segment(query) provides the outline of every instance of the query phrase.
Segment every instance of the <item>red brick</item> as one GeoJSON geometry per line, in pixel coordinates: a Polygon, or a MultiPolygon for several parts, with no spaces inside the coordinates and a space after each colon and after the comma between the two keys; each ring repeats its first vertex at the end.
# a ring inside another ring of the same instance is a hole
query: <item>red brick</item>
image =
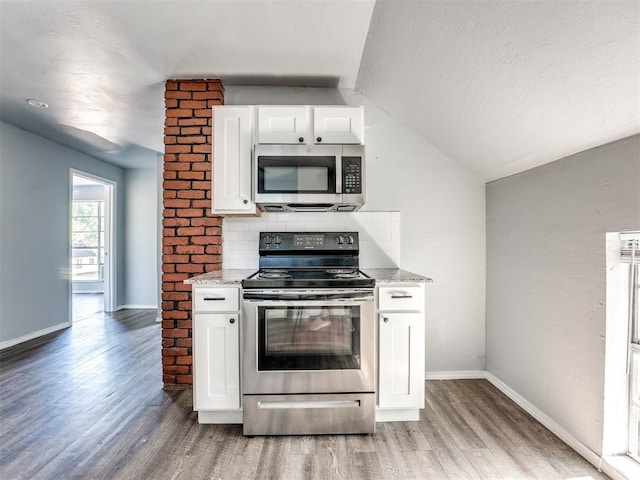
{"type": "Polygon", "coordinates": [[[210,200],[205,199],[203,200],[192,200],[191,206],[194,208],[197,208],[210,209],[212,205],[210,200]]]}
{"type": "MultiPolygon", "coordinates": [[[[212,113],[211,109],[207,108],[206,109],[206,104],[202,106],[205,108],[195,109],[192,112],[192,116],[197,117],[195,118],[202,117],[211,117],[212,113]]],[[[181,115],[184,117],[187,115],[181,115]]]]}
{"type": "Polygon", "coordinates": [[[203,92],[193,92],[193,100],[218,100],[223,101],[223,95],[221,91],[217,90],[210,90],[203,92]]]}
{"type": "Polygon", "coordinates": [[[192,346],[192,339],[190,338],[178,338],[180,339],[175,339],[175,342],[176,346],[181,347],[191,348],[192,346]]]}
{"type": "Polygon", "coordinates": [[[178,125],[178,119],[176,118],[165,118],[165,122],[164,125],[167,126],[174,126],[178,125]]]}
{"type": "Polygon", "coordinates": [[[163,184],[163,188],[165,189],[176,190],[181,190],[190,189],[192,186],[191,182],[187,181],[164,181],[163,184]]]}
{"type": "Polygon", "coordinates": [[[169,264],[165,263],[161,265],[161,269],[163,273],[175,273],[175,264],[169,264]]]}
{"type": "Polygon", "coordinates": [[[190,261],[193,263],[205,263],[203,264],[213,263],[219,261],[219,257],[212,255],[191,255],[191,257],[190,261]]]}
{"type": "Polygon", "coordinates": [[[198,116],[197,113],[201,111],[199,110],[194,111],[190,109],[179,108],[171,109],[166,110],[166,118],[190,118],[194,116],[198,116]]]}
{"type": "Polygon", "coordinates": [[[209,245],[205,247],[205,253],[207,254],[220,255],[221,253],[220,248],[217,247],[219,246],[213,245],[209,245]]]}
{"type": "Polygon", "coordinates": [[[190,153],[192,148],[192,146],[188,145],[166,145],[165,148],[165,153],[169,154],[172,153],[190,153]]]}
{"type": "Polygon", "coordinates": [[[175,384],[176,382],[176,376],[174,375],[163,374],[162,379],[164,384],[166,385],[175,384]]]}
{"type": "Polygon", "coordinates": [[[184,91],[207,91],[207,84],[202,81],[181,81],[179,84],[179,90],[184,91]]]}
{"type": "Polygon", "coordinates": [[[176,358],[181,358],[183,357],[162,357],[162,365],[171,365],[175,364],[175,362],[176,358]]]}
{"type": "Polygon", "coordinates": [[[179,285],[187,285],[182,283],[182,282],[188,278],[188,275],[187,275],[183,273],[175,273],[171,274],[163,274],[162,277],[162,281],[165,282],[180,282],[173,285],[176,287],[179,285]]]}
{"type": "Polygon", "coordinates": [[[173,79],[172,79],[165,81],[165,90],[177,90],[178,88],[178,81],[173,79]]]}
{"type": "Polygon", "coordinates": [[[179,365],[192,365],[193,361],[191,356],[182,356],[180,357],[176,357],[176,364],[179,365]]]}
{"type": "Polygon", "coordinates": [[[207,162],[202,162],[198,163],[193,163],[190,168],[194,171],[206,171],[204,172],[210,171],[212,167],[211,163],[207,162]]]}
{"type": "MultiPolygon", "coordinates": [[[[164,134],[167,135],[176,135],[180,134],[180,128],[176,126],[171,126],[173,127],[165,127],[164,130],[164,134]]],[[[202,132],[205,134],[209,134],[212,132],[202,132]]]]}
{"type": "Polygon", "coordinates": [[[199,190],[210,190],[211,188],[211,182],[203,181],[193,181],[191,184],[191,188],[199,190]]]}
{"type": "Polygon", "coordinates": [[[174,218],[169,218],[163,219],[162,223],[164,227],[179,227],[190,226],[192,220],[187,218],[180,218],[172,217],[174,218]]]}
{"type": "Polygon", "coordinates": [[[176,326],[177,328],[190,329],[192,328],[192,320],[188,319],[190,320],[181,320],[177,321],[177,325],[176,326]]]}
{"type": "Polygon", "coordinates": [[[190,367],[188,366],[166,365],[163,369],[164,372],[170,374],[188,374],[190,371],[190,367]]]}
{"type": "Polygon", "coordinates": [[[163,311],[162,314],[162,318],[165,319],[173,319],[177,320],[189,318],[187,312],[173,310],[175,311],[163,311]]]}
{"type": "Polygon", "coordinates": [[[191,109],[202,109],[207,107],[207,101],[205,100],[182,100],[180,103],[180,108],[191,109]]]}
{"type": "Polygon", "coordinates": [[[189,330],[185,329],[177,329],[173,328],[175,329],[163,329],[162,332],[162,337],[165,338],[187,338],[189,333],[189,330]]]}
{"type": "Polygon", "coordinates": [[[187,209],[189,208],[183,208],[185,209],[180,209],[176,211],[176,215],[179,217],[200,217],[204,214],[203,213],[202,209],[197,208],[193,208],[187,209]]]}
{"type": "Polygon", "coordinates": [[[189,163],[177,162],[170,162],[172,163],[167,163],[163,166],[165,171],[169,170],[174,171],[183,171],[187,170],[187,171],[191,169],[191,165],[189,163]]]}
{"type": "Polygon", "coordinates": [[[166,180],[173,180],[177,179],[177,172],[175,171],[164,171],[163,174],[163,179],[166,180]]]}
{"type": "Polygon", "coordinates": [[[172,99],[168,98],[170,99],[165,99],[165,108],[178,108],[179,104],[177,99],[172,99]]]}
{"type": "Polygon", "coordinates": [[[195,237],[191,239],[191,243],[193,244],[206,245],[213,243],[214,239],[219,237],[209,236],[201,236],[199,237],[195,237]]]}
{"type": "Polygon", "coordinates": [[[191,310],[192,308],[192,302],[190,301],[185,301],[181,302],[178,302],[177,308],[181,310],[191,310]]]}
{"type": "Polygon", "coordinates": [[[221,218],[219,217],[202,217],[196,218],[191,219],[191,226],[204,226],[213,227],[222,225],[221,218]]]}
{"type": "Polygon", "coordinates": [[[190,263],[188,264],[180,264],[176,265],[176,270],[177,272],[186,273],[198,274],[206,272],[205,271],[203,265],[190,263]]]}
{"type": "Polygon", "coordinates": [[[163,357],[167,356],[174,357],[188,355],[188,352],[189,353],[187,348],[177,347],[172,347],[168,348],[163,348],[162,351],[162,355],[163,357]]]}
{"type": "Polygon", "coordinates": [[[166,264],[185,263],[189,262],[189,255],[163,255],[162,258],[163,263],[166,264]]]}
{"type": "Polygon", "coordinates": [[[163,292],[170,291],[174,291],[175,289],[175,284],[172,282],[164,282],[162,285],[162,290],[163,292]]]}
{"type": "MultiPolygon", "coordinates": [[[[178,133],[181,135],[199,135],[204,133],[203,130],[205,128],[210,128],[208,127],[204,127],[197,126],[193,127],[184,127],[180,128],[178,133]]],[[[207,133],[210,134],[210,132],[207,133]]]]}
{"type": "Polygon", "coordinates": [[[174,339],[162,339],[161,344],[162,348],[170,348],[176,346],[176,340],[174,339]]]}
{"type": "MultiPolygon", "coordinates": [[[[189,298],[189,294],[185,292],[163,292],[162,295],[162,300],[172,300],[177,301],[188,300],[189,298]]],[[[183,327],[177,327],[180,328],[185,328],[183,327]]],[[[177,322],[180,323],[180,321],[177,322]]]]}
{"type": "Polygon", "coordinates": [[[199,236],[204,235],[205,231],[205,227],[180,227],[177,232],[178,236],[199,236]]]}
{"type": "Polygon", "coordinates": [[[179,208],[181,209],[186,208],[190,208],[191,206],[191,200],[187,199],[165,199],[164,203],[165,207],[174,208],[179,208]]]}
{"type": "Polygon", "coordinates": [[[181,136],[177,137],[177,143],[182,144],[203,144],[207,142],[207,137],[202,135],[197,135],[199,136],[181,136]]]}
{"type": "MultiPolygon", "coordinates": [[[[178,158],[180,162],[202,162],[206,161],[206,155],[205,155],[201,153],[197,154],[189,153],[182,153],[184,154],[180,154],[178,158]]],[[[208,164],[208,169],[210,169],[212,165],[208,164]]]]}
{"type": "Polygon", "coordinates": [[[206,126],[208,125],[208,119],[206,118],[179,118],[177,121],[177,125],[184,126],[193,126],[197,125],[206,126]]]}
{"type": "Polygon", "coordinates": [[[192,385],[193,383],[193,376],[191,375],[175,375],[175,380],[177,384],[192,385]]]}
{"type": "Polygon", "coordinates": [[[177,198],[194,199],[201,199],[205,198],[205,193],[201,190],[180,190],[182,191],[177,191],[177,198]]]}
{"type": "Polygon", "coordinates": [[[172,91],[168,92],[165,92],[165,99],[188,99],[192,98],[192,94],[188,92],[184,91],[172,91]]]}
{"type": "Polygon", "coordinates": [[[163,228],[163,229],[162,233],[163,237],[174,237],[176,232],[175,228],[163,228]]]}
{"type": "Polygon", "coordinates": [[[178,173],[178,178],[188,180],[204,180],[205,178],[205,174],[204,172],[182,171],[178,173]]]}

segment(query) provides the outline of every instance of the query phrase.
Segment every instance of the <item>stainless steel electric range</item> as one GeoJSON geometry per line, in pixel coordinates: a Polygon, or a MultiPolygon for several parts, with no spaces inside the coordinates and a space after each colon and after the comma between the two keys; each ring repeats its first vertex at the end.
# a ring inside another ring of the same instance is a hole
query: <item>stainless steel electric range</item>
{"type": "Polygon", "coordinates": [[[259,238],[259,271],[243,280],[243,434],[249,435],[327,434],[374,433],[375,375],[374,280],[359,270],[359,240],[357,232],[262,232],[259,238]]]}

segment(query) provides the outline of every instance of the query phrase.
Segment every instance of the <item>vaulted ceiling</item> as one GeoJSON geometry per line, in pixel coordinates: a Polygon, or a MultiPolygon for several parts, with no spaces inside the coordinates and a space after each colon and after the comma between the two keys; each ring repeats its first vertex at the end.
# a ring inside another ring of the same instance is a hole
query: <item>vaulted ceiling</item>
{"type": "Polygon", "coordinates": [[[25,0],[0,0],[0,119],[127,168],[154,166],[157,152],[162,152],[163,84],[167,78],[222,78],[226,85],[283,85],[336,87],[361,90],[364,96],[423,136],[449,156],[485,180],[503,177],[640,131],[640,4],[635,0],[617,2],[585,1],[557,2],[490,1],[254,0],[29,1],[25,0]],[[24,100],[32,98],[49,104],[48,109],[33,107],[24,100]]]}

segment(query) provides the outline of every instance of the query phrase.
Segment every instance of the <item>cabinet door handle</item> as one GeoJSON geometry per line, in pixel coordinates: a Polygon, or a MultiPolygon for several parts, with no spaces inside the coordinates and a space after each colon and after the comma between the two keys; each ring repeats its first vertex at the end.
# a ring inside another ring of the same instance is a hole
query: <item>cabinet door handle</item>
{"type": "Polygon", "coordinates": [[[229,321],[231,324],[235,323],[235,319],[233,318],[232,317],[229,321]]]}
{"type": "Polygon", "coordinates": [[[413,298],[412,295],[408,295],[405,294],[401,295],[391,295],[391,298],[394,299],[400,299],[413,298]]]}
{"type": "Polygon", "coordinates": [[[389,318],[387,317],[383,317],[383,321],[384,323],[388,323],[389,322],[389,318]]]}
{"type": "Polygon", "coordinates": [[[322,142],[322,137],[317,137],[317,142],[320,142],[318,143],[322,142]]]}
{"type": "Polygon", "coordinates": [[[206,297],[202,300],[207,301],[223,301],[227,299],[224,297],[206,297]]]}
{"type": "Polygon", "coordinates": [[[304,142],[304,137],[299,137],[298,140],[301,144],[302,143],[304,142]]]}
{"type": "Polygon", "coordinates": [[[243,202],[244,204],[248,204],[248,200],[246,199],[244,199],[243,202]]]}

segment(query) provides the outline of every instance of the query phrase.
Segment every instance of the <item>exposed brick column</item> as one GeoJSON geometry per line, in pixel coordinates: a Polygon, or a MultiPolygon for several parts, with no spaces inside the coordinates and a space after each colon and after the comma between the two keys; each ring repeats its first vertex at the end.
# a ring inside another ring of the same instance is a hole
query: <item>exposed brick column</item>
{"type": "Polygon", "coordinates": [[[223,87],[220,80],[168,80],[165,85],[165,105],[163,207],[162,298],[162,349],[163,381],[166,387],[193,383],[192,368],[192,349],[191,286],[182,283],[189,276],[221,269],[221,234],[222,218],[211,214],[211,139],[212,129],[211,106],[223,104],[223,87]]]}

